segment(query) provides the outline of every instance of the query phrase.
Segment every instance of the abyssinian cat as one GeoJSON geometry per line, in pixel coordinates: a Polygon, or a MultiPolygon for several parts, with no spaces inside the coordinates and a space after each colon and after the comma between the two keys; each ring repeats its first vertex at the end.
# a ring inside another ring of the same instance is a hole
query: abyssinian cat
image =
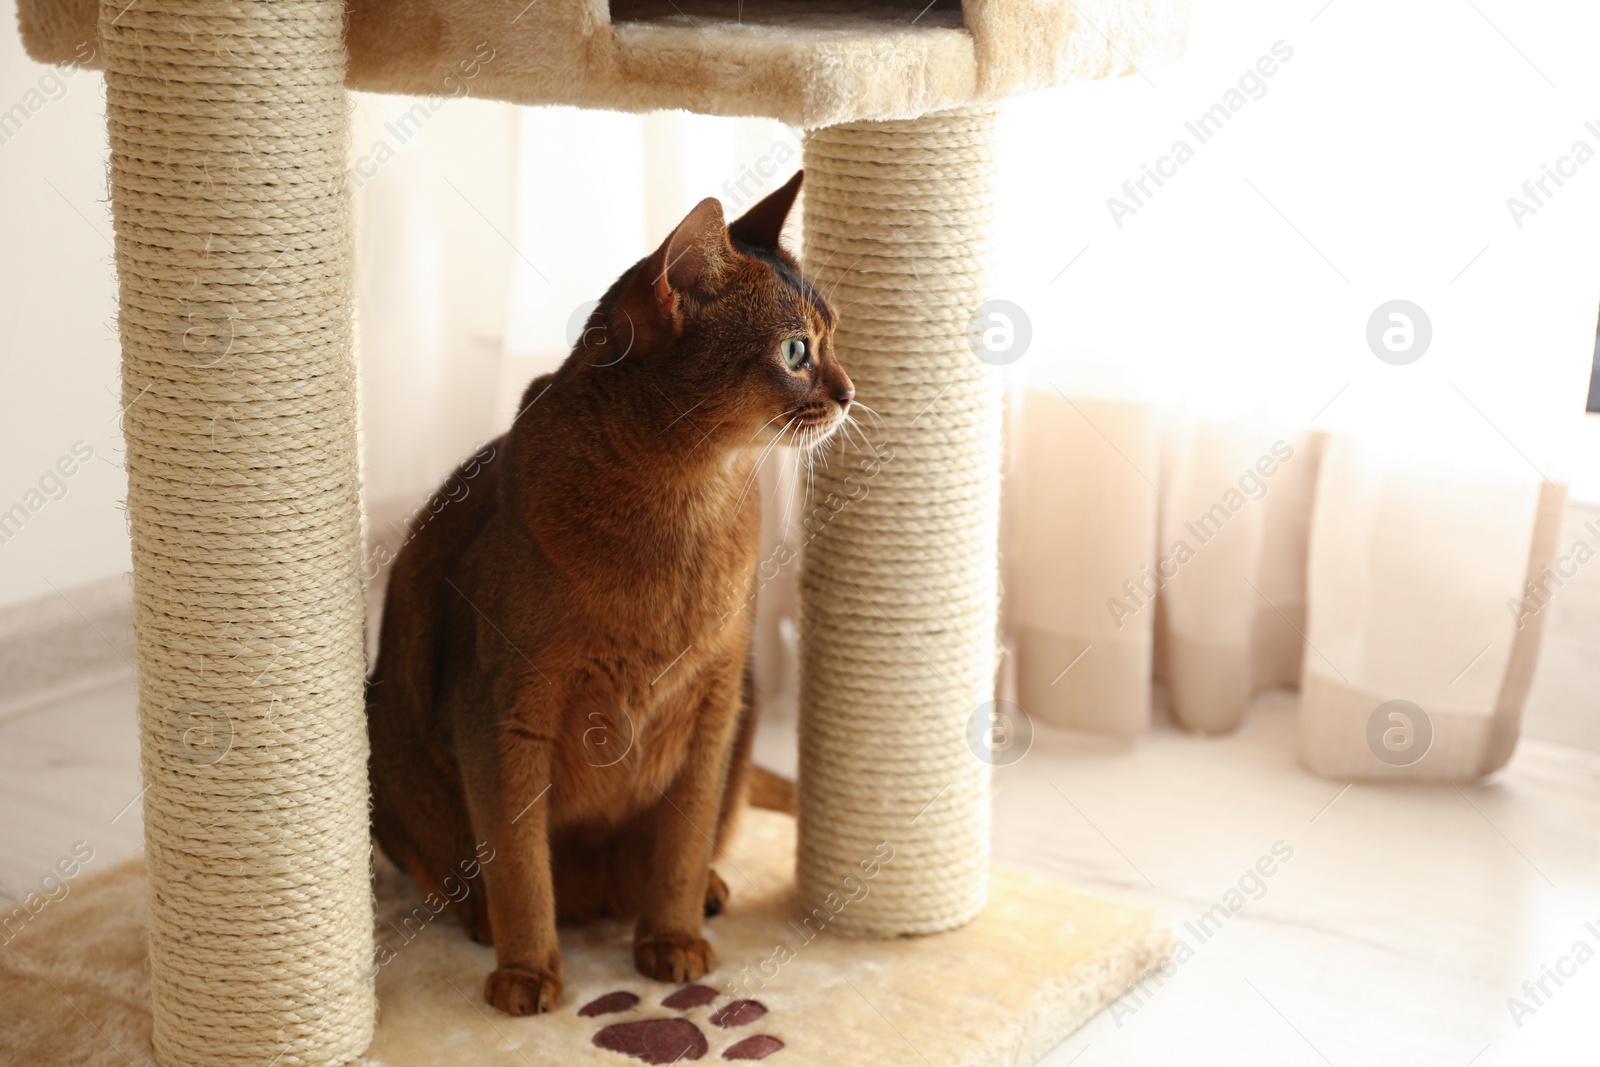
{"type": "Polygon", "coordinates": [[[729,611],[728,590],[749,594],[757,565],[760,493],[753,490],[759,455],[776,440],[814,447],[845,422],[855,389],[832,349],[835,314],[778,241],[800,184],[800,174],[729,226],[716,199],[702,200],[656,250],[611,285],[564,365],[530,384],[519,415],[491,453],[451,477],[469,490],[430,513],[395,561],[368,700],[375,835],[386,853],[425,890],[454,900],[469,934],[496,948],[485,999],[514,1016],[548,1011],[563,991],[556,921],[637,914],[633,952],[638,971],[659,981],[694,981],[716,964],[702,925],[728,894],[709,864],[744,796],[752,735],[751,611],[729,611]]]}

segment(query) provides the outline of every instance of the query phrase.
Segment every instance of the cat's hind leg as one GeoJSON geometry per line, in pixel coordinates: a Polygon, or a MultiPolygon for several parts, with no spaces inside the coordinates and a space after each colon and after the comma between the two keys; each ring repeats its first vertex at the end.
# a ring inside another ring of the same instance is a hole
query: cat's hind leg
{"type": "Polygon", "coordinates": [[[456,767],[441,752],[430,758],[414,753],[409,770],[403,777],[404,788],[381,788],[375,781],[373,793],[373,826],[378,843],[390,860],[409,875],[424,894],[437,894],[455,910],[467,935],[484,944],[493,944],[481,867],[487,853],[474,842],[456,767]]]}
{"type": "Polygon", "coordinates": [[[721,913],[726,907],[730,894],[729,887],[713,868],[707,871],[707,879],[704,906],[704,914],[706,918],[711,918],[721,913]]]}

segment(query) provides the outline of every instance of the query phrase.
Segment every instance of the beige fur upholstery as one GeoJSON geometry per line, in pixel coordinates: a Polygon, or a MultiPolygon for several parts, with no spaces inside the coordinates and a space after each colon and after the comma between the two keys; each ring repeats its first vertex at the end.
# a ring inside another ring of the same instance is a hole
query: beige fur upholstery
{"type": "MultiPolygon", "coordinates": [[[[729,909],[707,926],[721,963],[703,982],[718,992],[714,1002],[678,1012],[660,1004],[674,987],[640,978],[630,963],[630,924],[608,923],[562,931],[566,992],[556,1012],[515,1020],[482,1005],[483,979],[493,965],[493,951],[466,940],[448,912],[432,919],[416,887],[380,857],[376,869],[379,1029],[361,1067],[458,1067],[462,1065],[613,1067],[639,1062],[594,1047],[594,1036],[609,1024],[678,1017],[693,1023],[710,1042],[702,1063],[722,1062],[722,1052],[754,1034],[770,1034],[785,1043],[768,1061],[776,1067],[834,1067],[838,1064],[921,1064],[924,1060],[963,1067],[1005,1067],[1032,1062],[1155,967],[1163,968],[1171,933],[1142,908],[1092,898],[1019,874],[996,870],[988,909],[957,931],[920,938],[860,940],[802,930],[812,908],[848,909],[844,887],[824,901],[798,899],[792,875],[796,827],[789,816],[749,810],[722,869],[733,889],[729,909]],[[745,1026],[719,1027],[711,1016],[734,998],[755,998],[768,1013],[745,1026]],[[640,998],[632,1009],[588,1018],[578,1010],[596,998],[619,990],[640,998]]],[[[144,956],[146,886],[142,863],[136,860],[73,885],[67,898],[48,905],[0,954],[0,1064],[152,1067],[148,969],[144,956]]],[[[1139,988],[1157,989],[1163,979],[1153,973],[1139,988]]]]}
{"type": "MultiPolygon", "coordinates": [[[[680,108],[715,115],[765,115],[807,128],[855,120],[907,118],[968,103],[993,100],[1074,80],[1121,75],[1168,58],[1183,44],[1184,0],[968,0],[958,9],[952,0],[884,0],[869,6],[842,0],[619,0],[486,0],[472,4],[439,0],[350,0],[348,31],[350,88],[421,95],[466,95],[529,104],[563,104],[628,111],[680,108]]],[[[81,62],[95,33],[96,0],[18,0],[22,37],[30,55],[46,63],[81,62]]]]}

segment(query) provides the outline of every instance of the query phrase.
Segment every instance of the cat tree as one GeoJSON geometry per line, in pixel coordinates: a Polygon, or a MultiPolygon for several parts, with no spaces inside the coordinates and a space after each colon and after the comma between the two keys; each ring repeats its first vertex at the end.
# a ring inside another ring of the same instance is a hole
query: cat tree
{"type": "MultiPolygon", "coordinates": [[[[997,100],[1070,80],[1117,75],[1166,57],[1182,37],[1177,0],[882,0],[865,8],[834,0],[512,0],[472,4],[394,0],[18,0],[24,40],[35,59],[104,66],[110,136],[138,652],[154,1056],[164,1065],[348,1063],[371,1044],[376,1016],[366,796],[358,469],[345,88],[635,110],[682,108],[718,115],[765,115],[806,128],[805,266],[841,310],[837,347],[862,397],[879,411],[870,493],[838,511],[807,547],[803,573],[799,900],[823,900],[886,841],[896,856],[834,925],[855,934],[902,935],[952,930],[980,913],[989,891],[988,769],[967,744],[968,718],[994,694],[1000,406],[994,380],[965,339],[983,284],[997,100]]],[[[1015,1062],[1047,1047],[1150,966],[1161,947],[1147,917],[1006,879],[993,904],[1013,941],[944,963],[947,978],[981,1000],[1023,977],[1054,998],[996,1007],[998,1042],[970,1062],[1015,1062]],[[1030,944],[1082,957],[1030,971],[1030,944]]],[[[841,441],[816,490],[844,495],[859,447],[841,441]]],[[[938,1041],[949,1018],[933,1013],[922,1039],[938,1041]]],[[[872,1037],[852,1035],[852,1052],[870,1057],[872,1037]]]]}

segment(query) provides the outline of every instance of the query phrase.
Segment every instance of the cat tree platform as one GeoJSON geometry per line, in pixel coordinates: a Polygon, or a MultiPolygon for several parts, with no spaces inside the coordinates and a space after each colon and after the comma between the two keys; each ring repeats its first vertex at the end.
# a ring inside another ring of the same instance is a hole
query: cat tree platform
{"type": "MultiPolygon", "coordinates": [[[[721,116],[768,116],[806,129],[851,121],[913,118],[930,112],[996,100],[1072,81],[1125,75],[1175,57],[1184,40],[1184,0],[875,0],[613,0],[501,0],[464,4],[441,0],[351,0],[346,7],[347,87],[374,92],[477,97],[534,105],[558,104],[628,111],[679,109],[721,116]]],[[[20,25],[28,53],[42,62],[102,66],[96,35],[99,0],[19,0],[20,25]]]]}
{"type": "MultiPolygon", "coordinates": [[[[632,970],[629,928],[616,923],[562,930],[567,989],[557,1012],[515,1020],[484,1006],[481,991],[493,952],[468,940],[448,912],[426,921],[407,917],[430,914],[413,884],[380,859],[377,888],[378,1024],[372,1046],[358,1062],[376,1067],[562,1064],[614,1067],[672,1059],[718,1062],[763,1052],[774,1067],[932,1062],[943,1067],[998,1067],[1031,1063],[1118,995],[1166,951],[1170,934],[1147,910],[1091,898],[1025,875],[995,871],[986,910],[973,922],[948,933],[916,938],[862,940],[801,932],[807,904],[796,895],[792,874],[796,830],[791,817],[748,811],[727,859],[717,864],[733,891],[728,911],[707,924],[720,964],[700,985],[715,999],[676,1007],[661,1004],[680,988],[644,979],[632,970]],[[630,1038],[643,1057],[596,1046],[630,1038]],[[585,1015],[582,1009],[603,997],[620,1009],[585,1015]]],[[[153,1064],[143,863],[136,860],[74,887],[66,900],[48,906],[0,956],[0,1063],[135,1067],[153,1064]]]]}

